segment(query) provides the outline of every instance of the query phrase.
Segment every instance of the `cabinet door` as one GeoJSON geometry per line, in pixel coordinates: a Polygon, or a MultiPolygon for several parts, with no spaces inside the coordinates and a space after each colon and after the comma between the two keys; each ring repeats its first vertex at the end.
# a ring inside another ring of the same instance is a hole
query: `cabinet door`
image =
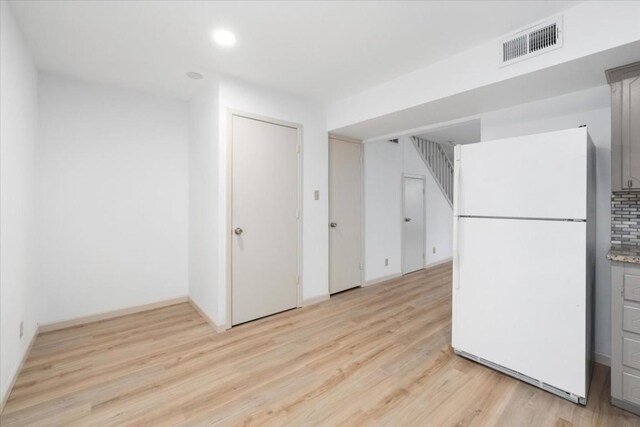
{"type": "Polygon", "coordinates": [[[623,166],[622,183],[622,187],[626,189],[631,188],[640,188],[640,76],[635,76],[622,81],[622,160],[623,166]]]}

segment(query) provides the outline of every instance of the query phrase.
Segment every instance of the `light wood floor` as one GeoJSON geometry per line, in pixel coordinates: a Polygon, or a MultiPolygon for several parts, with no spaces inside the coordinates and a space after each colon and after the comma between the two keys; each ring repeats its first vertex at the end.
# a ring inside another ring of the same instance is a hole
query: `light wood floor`
{"type": "Polygon", "coordinates": [[[390,282],[336,295],[330,301],[252,322],[218,334],[187,303],[39,335],[0,419],[2,426],[25,425],[285,425],[494,426],[640,426],[640,418],[608,405],[608,368],[597,366],[586,409],[499,373],[454,355],[450,348],[450,288],[451,266],[447,264],[390,282]]]}

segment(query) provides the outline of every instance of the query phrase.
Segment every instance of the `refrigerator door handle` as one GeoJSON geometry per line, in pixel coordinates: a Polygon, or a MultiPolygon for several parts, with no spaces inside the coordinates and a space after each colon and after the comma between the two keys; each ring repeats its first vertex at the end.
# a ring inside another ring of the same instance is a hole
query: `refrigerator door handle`
{"type": "Polygon", "coordinates": [[[461,159],[461,146],[457,144],[454,148],[454,188],[453,213],[454,217],[458,217],[459,206],[460,192],[460,181],[461,159]]]}
{"type": "Polygon", "coordinates": [[[454,187],[453,214],[455,219],[454,230],[454,240],[453,244],[454,256],[454,289],[460,289],[460,277],[459,272],[460,268],[458,244],[458,232],[460,224],[460,219],[458,215],[460,191],[461,147],[459,144],[454,147],[454,187]]]}
{"type": "Polygon", "coordinates": [[[460,275],[459,273],[460,267],[458,243],[458,231],[460,224],[460,217],[455,217],[456,222],[454,225],[455,230],[454,237],[454,275],[455,273],[454,282],[454,289],[460,289],[460,275]]]}

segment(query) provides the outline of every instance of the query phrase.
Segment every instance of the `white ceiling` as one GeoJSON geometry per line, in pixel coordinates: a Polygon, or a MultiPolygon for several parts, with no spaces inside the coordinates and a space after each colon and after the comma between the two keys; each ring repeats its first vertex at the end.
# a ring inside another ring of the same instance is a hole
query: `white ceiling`
{"type": "Polygon", "coordinates": [[[448,126],[426,131],[418,135],[424,138],[441,143],[451,142],[454,144],[464,144],[480,142],[481,138],[481,126],[480,119],[476,119],[459,123],[448,126]]]}
{"type": "Polygon", "coordinates": [[[292,93],[329,100],[357,93],[560,11],[579,3],[568,1],[487,1],[464,2],[446,1],[423,2],[401,1],[371,2],[301,2],[89,1],[18,1],[11,4],[39,68],[92,81],[136,88],[160,94],[187,99],[202,82],[186,79],[185,72],[197,71],[209,76],[215,73],[227,74],[292,93]],[[238,43],[233,49],[222,49],[211,42],[211,31],[221,27],[229,29],[236,33],[238,43]]]}
{"type": "Polygon", "coordinates": [[[477,143],[481,141],[481,122],[479,118],[454,124],[444,127],[429,130],[419,134],[417,136],[440,143],[446,154],[449,159],[453,161],[453,155],[454,151],[453,146],[459,144],[477,143]]]}

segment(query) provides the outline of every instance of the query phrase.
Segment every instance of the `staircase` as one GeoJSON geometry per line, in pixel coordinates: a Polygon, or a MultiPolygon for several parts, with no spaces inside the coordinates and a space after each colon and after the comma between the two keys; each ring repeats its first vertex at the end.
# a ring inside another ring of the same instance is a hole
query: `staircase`
{"type": "Polygon", "coordinates": [[[420,137],[414,136],[410,138],[435,180],[438,184],[443,194],[451,206],[453,201],[453,176],[454,170],[453,165],[442,148],[439,143],[420,137]]]}

